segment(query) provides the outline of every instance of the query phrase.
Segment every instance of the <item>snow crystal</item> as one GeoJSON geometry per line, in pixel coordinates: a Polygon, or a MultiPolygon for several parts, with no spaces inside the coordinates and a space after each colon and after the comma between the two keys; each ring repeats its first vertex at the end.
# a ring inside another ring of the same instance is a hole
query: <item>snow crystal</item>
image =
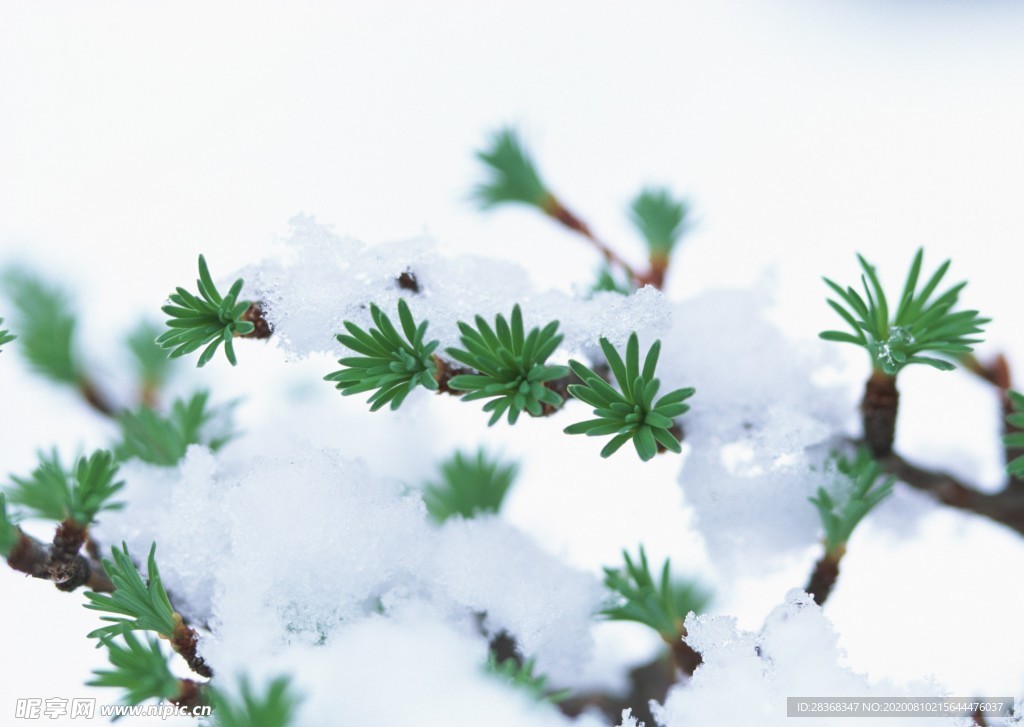
{"type": "Polygon", "coordinates": [[[821,468],[845,419],[845,409],[834,391],[814,385],[811,374],[822,363],[815,350],[803,350],[757,313],[767,305],[762,295],[747,291],[718,291],[679,304],[674,310],[672,330],[665,341],[660,374],[668,387],[693,386],[697,389],[683,422],[690,451],[679,479],[716,565],[726,569],[762,569],[780,555],[806,546],[818,539],[818,515],[807,501],[821,483],[821,468]]]}
{"type": "Polygon", "coordinates": [[[303,357],[313,352],[339,350],[335,339],[347,319],[363,327],[370,325],[369,303],[375,303],[393,318],[398,299],[405,298],[417,320],[429,320],[428,339],[438,339],[444,347],[459,345],[458,320],[471,322],[477,314],[490,321],[498,314],[509,316],[515,303],[521,304],[526,327],[541,326],[558,319],[565,338],[563,349],[570,355],[595,351],[600,336],[620,345],[632,331],[651,336],[664,329],[671,314],[661,293],[649,287],[630,296],[602,292],[585,301],[557,291],[536,291],[524,269],[512,263],[472,256],[446,257],[439,252],[435,242],[427,238],[370,246],[338,237],[308,217],[293,219],[285,256],[241,271],[247,281],[246,294],[264,302],[265,315],[274,328],[276,341],[292,356],[303,357]],[[397,277],[406,270],[416,277],[419,293],[399,288],[397,277]]]}
{"type": "Polygon", "coordinates": [[[544,552],[527,537],[495,517],[449,520],[442,529],[434,569],[438,583],[453,600],[486,614],[486,628],[493,634],[505,631],[515,636],[522,654],[528,658],[536,658],[537,670],[557,680],[579,671],[580,663],[586,661],[592,648],[590,625],[593,614],[599,609],[604,593],[596,579],[589,574],[573,569],[544,552]]]}
{"type": "MultiPolygon", "coordinates": [[[[769,616],[759,634],[737,629],[735,619],[727,616],[691,615],[686,620],[687,642],[702,654],[703,660],[688,685],[672,688],[663,707],[654,710],[661,727],[680,727],[693,724],[721,724],[723,720],[766,727],[789,725],[791,721],[786,715],[787,696],[856,697],[945,696],[937,684],[924,682],[900,686],[888,682],[870,683],[866,678],[842,665],[844,654],[838,646],[838,635],[811,597],[799,590],[793,590],[769,616]]],[[[949,718],[915,718],[904,721],[909,725],[950,725],[949,718]]],[[[831,725],[834,719],[805,718],[799,721],[809,727],[831,725]]]]}
{"type": "Polygon", "coordinates": [[[645,727],[643,723],[632,717],[632,710],[626,709],[621,714],[622,721],[619,727],[645,727]]]}

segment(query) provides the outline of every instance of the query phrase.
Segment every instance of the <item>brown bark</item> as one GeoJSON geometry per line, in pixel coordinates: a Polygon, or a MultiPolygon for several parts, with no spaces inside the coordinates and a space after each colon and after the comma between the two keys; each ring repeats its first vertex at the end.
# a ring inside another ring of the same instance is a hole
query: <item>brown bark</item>
{"type": "Polygon", "coordinates": [[[895,377],[875,369],[866,384],[860,409],[862,416],[864,438],[876,458],[884,457],[892,452],[894,441],[899,398],[895,377]]]}
{"type": "Polygon", "coordinates": [[[839,573],[840,562],[846,549],[842,547],[835,551],[827,551],[817,563],[804,590],[812,596],[816,604],[820,606],[825,603],[836,583],[839,573]]]}
{"type": "Polygon", "coordinates": [[[173,649],[183,657],[191,670],[200,675],[208,678],[213,676],[213,671],[201,656],[197,654],[198,635],[192,628],[185,624],[180,615],[176,613],[174,630],[170,640],[173,649]]]}
{"type": "Polygon", "coordinates": [[[884,471],[915,488],[929,493],[939,501],[947,505],[979,514],[1004,525],[1024,536],[1024,488],[1007,488],[995,494],[983,493],[947,473],[926,470],[907,461],[897,454],[893,453],[878,460],[884,471]]]}
{"type": "Polygon", "coordinates": [[[83,558],[79,559],[79,552],[86,539],[88,529],[68,517],[58,525],[49,554],[48,568],[50,575],[50,579],[60,587],[66,584],[78,583],[70,587],[70,591],[83,583],[88,574],[82,572],[83,566],[88,571],[88,565],[83,558]]]}
{"type": "Polygon", "coordinates": [[[111,402],[107,396],[94,381],[84,376],[82,376],[77,383],[78,390],[86,402],[97,412],[107,417],[115,417],[117,414],[117,408],[111,402]]]}
{"type": "Polygon", "coordinates": [[[630,265],[606,244],[596,237],[586,224],[577,215],[567,208],[554,195],[548,195],[541,203],[541,208],[544,212],[567,228],[578,233],[588,240],[604,258],[608,264],[616,266],[626,273],[637,286],[641,287],[649,281],[644,281],[644,276],[638,275],[630,265]]]}
{"type": "Polygon", "coordinates": [[[264,339],[271,337],[272,333],[272,328],[265,318],[261,302],[253,302],[246,311],[242,314],[242,320],[253,323],[255,327],[253,331],[243,336],[243,338],[264,339]]]}
{"type": "Polygon", "coordinates": [[[190,679],[181,679],[179,682],[179,694],[171,700],[176,705],[187,708],[191,711],[197,707],[209,704],[202,685],[190,679]]]}
{"type": "MultiPolygon", "coordinates": [[[[45,545],[19,530],[20,538],[8,556],[7,563],[12,569],[43,580],[53,580],[49,565],[50,563],[52,545],[45,545]]],[[[114,587],[99,561],[85,556],[79,553],[76,557],[76,578],[56,584],[58,589],[65,591],[71,591],[83,585],[96,592],[105,593],[113,593],[114,587]]]]}

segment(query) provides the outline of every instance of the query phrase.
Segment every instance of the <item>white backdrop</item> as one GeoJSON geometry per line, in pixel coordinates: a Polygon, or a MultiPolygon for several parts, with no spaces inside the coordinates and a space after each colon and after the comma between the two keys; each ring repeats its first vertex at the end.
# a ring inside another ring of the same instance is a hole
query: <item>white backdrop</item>
{"type": "MultiPolygon", "coordinates": [[[[771,284],[787,331],[809,338],[832,323],[819,276],[852,279],[858,250],[895,278],[922,243],[932,265],[951,255],[954,278],[971,280],[964,301],[994,318],[983,353],[1005,350],[1023,367],[1020,197],[1024,177],[1024,6],[1010,2],[907,1],[553,2],[237,3],[73,2],[0,3],[0,262],[25,258],[76,289],[91,352],[103,352],[144,309],[155,312],[173,286],[192,280],[199,251],[222,276],[262,257],[300,211],[370,243],[429,233],[452,250],[515,258],[546,285],[568,287],[586,280],[597,259],[581,242],[528,212],[476,213],[466,197],[480,173],[471,153],[499,123],[520,126],[553,187],[600,232],[638,260],[641,250],[625,220],[624,205],[643,182],[667,183],[692,198],[696,219],[669,280],[669,294],[684,298],[709,287],[771,284]]],[[[1019,619],[1024,551],[1020,539],[972,518],[943,511],[926,520],[915,542],[898,544],[917,580],[884,569],[892,543],[883,536],[847,560],[868,591],[829,603],[829,611],[858,670],[905,679],[930,673],[964,694],[1019,693],[1024,686],[1024,636],[1019,619]],[[963,574],[981,573],[984,583],[938,587],[931,571],[952,558],[963,574]],[[904,653],[893,644],[929,642],[934,645],[904,653]]],[[[19,666],[4,658],[0,716],[15,696],[76,695],[97,655],[83,637],[94,617],[43,585],[4,572],[0,642],[17,644],[19,666]]],[[[939,452],[941,465],[994,472],[994,407],[966,382],[940,392],[929,373],[905,375],[905,450],[939,452]],[[955,429],[928,427],[937,397],[968,408],[955,429]]],[[[110,431],[69,397],[36,386],[11,351],[0,355],[2,473],[28,470],[38,446],[96,446],[109,441],[110,431]]],[[[810,563],[802,560],[754,585],[739,584],[724,607],[753,629],[786,587],[802,584],[810,563]],[[767,587],[773,597],[745,600],[767,587]]],[[[201,378],[242,394],[255,385],[243,361],[237,372],[218,365],[201,378]]],[[[650,536],[668,552],[690,541],[666,523],[650,536]]],[[[851,410],[866,363],[852,350],[851,410]]],[[[550,544],[593,568],[586,557],[554,537],[550,544]]],[[[651,498],[674,498],[674,483],[651,498]]],[[[252,423],[269,413],[254,404],[252,423]]]]}

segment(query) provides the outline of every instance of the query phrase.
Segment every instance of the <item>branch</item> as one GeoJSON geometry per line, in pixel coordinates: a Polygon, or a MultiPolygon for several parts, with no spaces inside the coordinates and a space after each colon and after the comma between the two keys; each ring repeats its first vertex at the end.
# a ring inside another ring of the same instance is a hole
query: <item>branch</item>
{"type": "Polygon", "coordinates": [[[877,459],[884,471],[895,476],[912,487],[930,494],[937,500],[952,507],[976,513],[1015,530],[1019,534],[1024,535],[1024,490],[1008,487],[995,494],[984,493],[944,472],[936,472],[924,469],[909,462],[896,453],[877,459]]]}
{"type": "Polygon", "coordinates": [[[24,573],[33,577],[54,582],[60,591],[72,591],[83,585],[95,592],[113,593],[114,586],[99,561],[94,558],[79,554],[75,557],[74,578],[58,582],[51,570],[54,546],[46,545],[18,529],[20,537],[8,556],[7,563],[13,570],[24,573]]]}

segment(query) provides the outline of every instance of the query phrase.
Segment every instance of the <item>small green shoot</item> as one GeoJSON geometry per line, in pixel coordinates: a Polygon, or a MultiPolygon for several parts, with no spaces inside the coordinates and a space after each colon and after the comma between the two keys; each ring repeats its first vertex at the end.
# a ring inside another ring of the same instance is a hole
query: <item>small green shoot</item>
{"type": "Polygon", "coordinates": [[[486,209],[508,203],[519,203],[536,207],[546,212],[552,195],[542,181],[533,160],[523,146],[516,131],[510,128],[503,128],[493,135],[487,148],[477,152],[477,158],[487,166],[491,177],[475,189],[474,196],[482,208],[486,209]]]}
{"type": "Polygon", "coordinates": [[[185,355],[205,346],[196,365],[200,368],[211,360],[222,342],[228,359],[232,366],[237,364],[233,343],[233,337],[246,335],[255,331],[255,324],[243,318],[250,305],[250,301],[237,301],[245,282],[240,278],[236,280],[225,296],[220,295],[214,284],[204,257],[199,255],[198,297],[180,286],[169,297],[170,303],[161,308],[170,317],[166,324],[169,329],[155,340],[164,349],[171,349],[170,357],[175,358],[185,355]]]}
{"type": "MultiPolygon", "coordinates": [[[[1006,418],[1008,424],[1016,430],[1004,436],[1003,441],[1004,446],[1009,449],[1017,449],[1024,448],[1024,393],[1010,390],[1008,394],[1010,398],[1013,410],[1006,418]]],[[[1024,455],[1020,455],[1008,462],[1006,469],[1011,476],[1019,479],[1024,478],[1024,455]]]]}
{"type": "Polygon", "coordinates": [[[666,449],[677,453],[681,451],[680,443],[671,431],[674,426],[673,418],[681,415],[689,409],[689,405],[682,402],[696,392],[693,388],[677,389],[663,396],[655,402],[660,383],[655,374],[661,341],[656,341],[645,356],[643,368],[640,367],[638,337],[634,332],[627,341],[625,361],[607,340],[602,337],[600,344],[620,389],[616,391],[595,372],[577,360],[570,361],[571,369],[583,383],[569,386],[568,391],[574,397],[593,407],[596,418],[571,425],[564,430],[568,434],[585,434],[589,436],[615,435],[601,452],[601,457],[608,457],[628,441],[632,441],[641,460],[648,461],[657,454],[659,444],[666,449]]]}
{"type": "Polygon", "coordinates": [[[817,508],[825,534],[826,551],[833,555],[841,555],[855,527],[873,508],[892,493],[896,477],[883,478],[881,469],[867,448],[860,448],[853,460],[842,457],[835,457],[835,467],[840,476],[837,486],[831,493],[824,487],[819,488],[816,496],[808,499],[817,508]]]}
{"type": "Polygon", "coordinates": [[[443,522],[452,517],[459,516],[468,519],[483,513],[498,513],[505,497],[517,474],[518,466],[514,463],[506,463],[490,456],[481,448],[474,456],[458,452],[441,465],[441,482],[427,484],[423,491],[423,498],[430,515],[436,522],[443,522]]]}
{"type": "Polygon", "coordinates": [[[450,388],[470,392],[462,397],[463,401],[490,399],[483,407],[483,411],[492,413],[488,426],[494,425],[507,411],[508,424],[515,424],[523,410],[536,417],[543,415],[545,407],[558,408],[564,402],[557,393],[546,387],[545,383],[569,375],[569,368],[545,364],[564,338],[557,334],[558,321],[549,322],[543,329],[535,328],[525,335],[521,308],[515,304],[509,321],[502,315],[496,315],[494,329],[480,316],[475,317],[476,328],[459,321],[460,339],[465,349],[450,348],[445,351],[453,358],[480,373],[456,375],[449,382],[450,388]]]}
{"type": "Polygon", "coordinates": [[[707,609],[711,601],[710,593],[696,581],[672,579],[670,560],[666,559],[661,569],[660,579],[656,582],[650,569],[645,551],[641,545],[638,560],[634,561],[627,551],[623,551],[625,569],[605,568],[605,586],[619,596],[619,602],[602,610],[601,614],[609,620],[630,621],[644,624],[655,630],[666,643],[673,644],[684,634],[684,621],[689,612],[702,613],[707,609]]]}
{"type": "Polygon", "coordinates": [[[425,342],[428,321],[416,324],[406,302],[400,299],[397,308],[404,339],[387,316],[375,305],[371,304],[370,310],[374,325],[367,332],[348,320],[343,323],[349,333],[337,335],[337,341],[361,355],[338,360],[343,368],[324,377],[328,381],[336,382],[336,387],[345,396],[376,390],[368,400],[374,412],[388,404],[392,410],[398,409],[408,395],[419,385],[434,392],[438,389],[436,364],[432,355],[439,345],[438,341],[425,342]]]}
{"type": "Polygon", "coordinates": [[[161,466],[174,466],[184,458],[188,446],[201,443],[215,452],[234,437],[230,422],[230,405],[217,408],[209,408],[209,392],[201,391],[194,394],[187,400],[179,399],[175,400],[168,415],[161,415],[146,406],[122,414],[119,421],[123,441],[116,448],[117,457],[123,461],[133,458],[161,466]]]}
{"type": "Polygon", "coordinates": [[[88,634],[90,638],[111,638],[129,630],[153,631],[165,638],[171,637],[180,618],[174,611],[163,586],[155,560],[156,543],[152,545],[148,560],[147,581],[144,582],[131,559],[126,544],[122,543],[122,549],[112,548],[112,560],[103,559],[103,567],[116,588],[112,594],[86,592],[85,596],[90,602],[85,604],[85,608],[117,615],[100,617],[111,623],[88,634]]]}
{"type": "Polygon", "coordinates": [[[825,282],[840,299],[826,301],[851,328],[852,332],[829,330],[819,334],[822,339],[859,345],[868,351],[873,367],[893,377],[904,367],[911,364],[925,364],[940,370],[951,370],[956,367],[951,361],[924,354],[937,354],[952,358],[973,350],[972,346],[982,340],[974,337],[990,319],[981,318],[975,310],[953,312],[966,282],[961,282],[936,297],[932,297],[950,266],[950,260],[945,261],[918,291],[918,285],[923,257],[923,249],[918,249],[907,277],[894,315],[890,315],[890,307],[874,267],[858,254],[858,259],[864,272],[861,277],[863,297],[852,287],[843,288],[826,277],[825,282]]]}
{"type": "Polygon", "coordinates": [[[261,690],[254,689],[247,678],[242,677],[238,695],[232,695],[221,689],[212,689],[212,705],[217,727],[293,727],[296,723],[299,700],[287,677],[279,677],[271,681],[261,690]]]}
{"type": "Polygon", "coordinates": [[[180,693],[180,681],[172,674],[168,662],[168,655],[161,649],[159,640],[149,635],[141,641],[128,629],[119,635],[124,641],[124,647],[111,637],[103,636],[100,644],[107,647],[109,661],[114,668],[109,670],[94,670],[95,679],[87,682],[88,686],[120,688],[124,690],[123,704],[136,705],[150,699],[165,701],[172,699],[180,693]]]}
{"type": "Polygon", "coordinates": [[[39,517],[59,521],[69,518],[85,528],[92,524],[100,512],[122,509],[124,503],[111,501],[112,497],[123,488],[124,482],[114,482],[119,468],[111,452],[101,449],[88,457],[79,458],[69,473],[63,466],[55,449],[49,456],[40,453],[38,465],[27,478],[11,477],[14,487],[7,493],[11,501],[32,511],[39,517]]]}
{"type": "Polygon", "coordinates": [[[571,689],[565,689],[550,693],[547,688],[547,676],[542,674],[534,674],[535,659],[530,659],[520,663],[517,659],[510,657],[499,663],[494,652],[489,652],[486,667],[486,671],[516,688],[523,689],[532,696],[535,700],[556,703],[563,701],[571,695],[571,689]]]}

